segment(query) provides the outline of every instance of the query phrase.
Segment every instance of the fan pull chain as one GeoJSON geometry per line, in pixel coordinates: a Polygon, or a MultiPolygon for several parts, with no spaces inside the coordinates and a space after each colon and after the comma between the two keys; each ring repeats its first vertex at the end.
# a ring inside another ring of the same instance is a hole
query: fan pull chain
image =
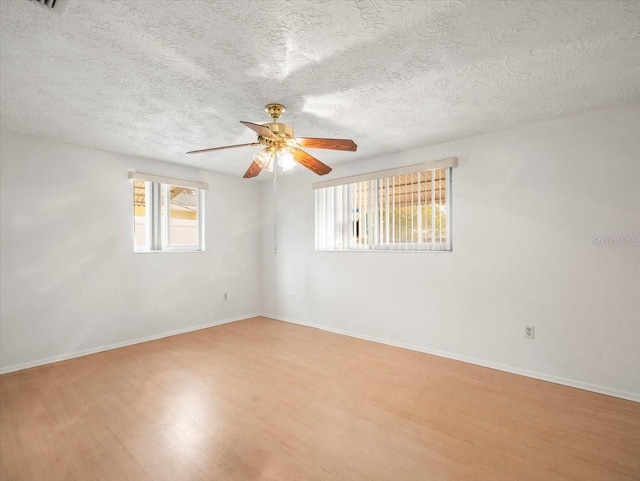
{"type": "Polygon", "coordinates": [[[274,214],[273,218],[274,226],[274,254],[278,254],[277,245],[277,171],[278,169],[277,158],[274,158],[273,173],[273,204],[274,214]]]}

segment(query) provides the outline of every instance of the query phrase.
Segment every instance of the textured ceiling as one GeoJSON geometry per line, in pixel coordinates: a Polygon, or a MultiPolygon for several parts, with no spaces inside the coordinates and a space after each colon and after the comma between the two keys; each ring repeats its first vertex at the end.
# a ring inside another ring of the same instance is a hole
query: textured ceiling
{"type": "Polygon", "coordinates": [[[293,126],[298,136],[353,138],[360,147],[356,153],[309,151],[330,165],[572,114],[615,104],[640,100],[640,1],[516,1],[299,1],[69,1],[66,11],[60,16],[28,0],[0,1],[1,125],[5,129],[121,153],[183,163],[241,176],[250,162],[252,148],[188,156],[186,150],[254,141],[255,135],[238,121],[269,122],[262,108],[268,102],[282,102],[288,109],[281,120],[293,126]]]}

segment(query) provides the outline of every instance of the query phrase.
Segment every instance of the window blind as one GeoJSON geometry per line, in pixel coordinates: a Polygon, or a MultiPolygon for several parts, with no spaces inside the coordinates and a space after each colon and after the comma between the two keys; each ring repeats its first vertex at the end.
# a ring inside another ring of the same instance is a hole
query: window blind
{"type": "Polygon", "coordinates": [[[451,200],[450,196],[451,170],[458,163],[456,158],[438,161],[318,183],[314,184],[316,211],[316,250],[327,250],[428,251],[433,250],[451,250],[450,220],[451,216],[451,200]]]}

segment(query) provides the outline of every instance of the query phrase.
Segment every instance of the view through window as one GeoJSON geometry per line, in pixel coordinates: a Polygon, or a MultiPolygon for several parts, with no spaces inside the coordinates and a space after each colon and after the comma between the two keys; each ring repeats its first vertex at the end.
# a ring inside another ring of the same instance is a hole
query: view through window
{"type": "Polygon", "coordinates": [[[169,213],[167,220],[168,226],[168,244],[178,246],[198,245],[198,194],[197,189],[172,185],[167,186],[169,213]]]}

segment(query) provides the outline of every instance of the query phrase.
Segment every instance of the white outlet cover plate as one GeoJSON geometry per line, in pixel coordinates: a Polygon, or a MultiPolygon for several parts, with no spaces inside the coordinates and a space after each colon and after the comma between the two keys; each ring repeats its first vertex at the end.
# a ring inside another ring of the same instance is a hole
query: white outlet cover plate
{"type": "Polygon", "coordinates": [[[535,326],[532,326],[529,325],[525,326],[525,338],[530,339],[534,339],[535,337],[535,326]]]}

